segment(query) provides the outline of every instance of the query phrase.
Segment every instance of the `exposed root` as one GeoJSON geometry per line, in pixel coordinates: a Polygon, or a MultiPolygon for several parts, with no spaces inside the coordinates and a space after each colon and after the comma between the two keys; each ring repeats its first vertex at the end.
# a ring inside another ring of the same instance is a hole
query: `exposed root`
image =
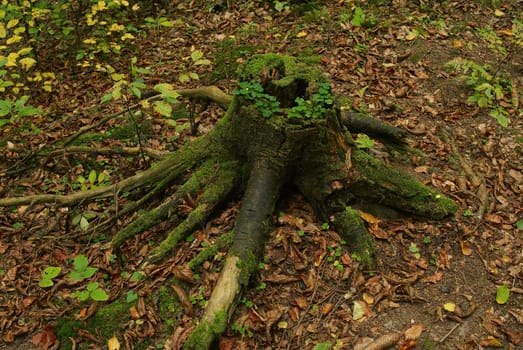
{"type": "Polygon", "coordinates": [[[224,201],[232,190],[238,185],[240,179],[238,162],[224,162],[216,166],[215,173],[208,173],[204,176],[209,176],[212,174],[213,178],[206,187],[202,195],[196,208],[178,225],[167,236],[150,254],[146,263],[153,263],[161,259],[171,252],[180,240],[184,238],[192,232],[199,226],[203,226],[205,222],[214,211],[216,207],[224,201]]]}
{"type": "MultiPolygon", "coordinates": [[[[157,160],[165,159],[169,154],[169,152],[163,152],[147,147],[98,147],[76,146],[68,146],[50,151],[46,149],[34,155],[38,157],[45,157],[48,159],[61,156],[65,156],[75,154],[100,155],[100,154],[107,155],[137,155],[143,153],[154,159],[159,159],[157,160]]],[[[14,147],[8,150],[11,152],[22,154],[27,151],[27,149],[14,147]]]]}
{"type": "Polygon", "coordinates": [[[112,185],[83,192],[78,192],[67,195],[55,195],[49,194],[37,195],[33,195],[0,199],[0,206],[7,207],[11,206],[30,205],[45,203],[55,204],[61,206],[69,206],[93,199],[106,198],[125,191],[130,191],[134,189],[156,183],[169,176],[179,176],[207,156],[210,141],[208,137],[204,136],[178,150],[162,161],[155,167],[146,170],[131,177],[127,178],[112,185]]]}
{"type": "Polygon", "coordinates": [[[233,242],[234,235],[232,231],[221,235],[216,239],[215,243],[209,246],[204,249],[195,257],[188,263],[189,268],[194,270],[204,262],[215,256],[220,252],[224,252],[228,251],[233,242]]]}
{"type": "Polygon", "coordinates": [[[212,162],[208,161],[191,176],[187,182],[183,185],[173,194],[162,202],[159,206],[145,213],[120,230],[113,238],[112,245],[117,248],[126,240],[135,235],[159,223],[163,220],[175,214],[178,207],[187,195],[194,197],[197,195],[198,191],[206,185],[210,178],[204,175],[209,173],[212,166],[212,162]]]}

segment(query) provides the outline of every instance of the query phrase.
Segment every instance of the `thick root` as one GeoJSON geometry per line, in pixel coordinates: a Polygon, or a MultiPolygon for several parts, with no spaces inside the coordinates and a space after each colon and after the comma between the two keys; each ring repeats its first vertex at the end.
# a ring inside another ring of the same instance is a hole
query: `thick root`
{"type": "Polygon", "coordinates": [[[200,322],[191,334],[185,343],[183,348],[202,350],[209,349],[214,340],[225,331],[228,321],[229,312],[232,306],[239,297],[241,292],[241,286],[239,282],[242,274],[241,263],[239,256],[231,255],[226,260],[223,269],[207,305],[203,316],[200,322]]]}
{"type": "Polygon", "coordinates": [[[231,161],[213,165],[212,169],[206,169],[205,172],[197,172],[191,178],[194,182],[198,182],[201,175],[207,178],[208,183],[202,195],[196,208],[178,225],[170,232],[167,236],[150,254],[146,264],[153,263],[161,259],[171,252],[180,240],[183,239],[192,232],[199,226],[203,226],[205,222],[213,212],[217,206],[225,200],[233,189],[239,184],[240,176],[240,168],[238,163],[234,161],[231,161]]]}
{"type": "Polygon", "coordinates": [[[186,196],[196,197],[197,193],[205,186],[210,179],[207,175],[210,173],[213,166],[212,162],[208,161],[201,166],[174,194],[165,200],[157,207],[143,214],[118,232],[114,237],[111,244],[115,247],[118,247],[127,239],[159,223],[166,218],[175,215],[176,208],[180,205],[186,196]]]}

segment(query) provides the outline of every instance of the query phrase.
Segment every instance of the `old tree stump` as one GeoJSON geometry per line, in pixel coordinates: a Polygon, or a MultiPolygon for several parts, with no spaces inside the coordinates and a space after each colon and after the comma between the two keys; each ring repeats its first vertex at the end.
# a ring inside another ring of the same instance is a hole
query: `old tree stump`
{"type": "MultiPolygon", "coordinates": [[[[357,201],[374,202],[419,217],[442,219],[455,213],[456,205],[452,200],[420,183],[415,178],[388,165],[357,147],[350,132],[362,132],[398,149],[405,149],[405,132],[366,116],[345,111],[331,94],[329,81],[314,64],[285,55],[266,54],[254,56],[246,62],[240,73],[240,82],[232,97],[213,87],[177,91],[187,97],[214,101],[227,110],[225,115],[210,132],[195,139],[173,153],[155,167],[108,187],[66,196],[36,195],[25,201],[19,197],[2,199],[0,205],[7,206],[29,203],[50,202],[65,205],[90,199],[109,196],[142,187],[150,192],[123,212],[129,212],[190,172],[189,178],[159,206],[142,214],[112,237],[111,247],[118,247],[126,240],[172,215],[189,193],[192,198],[199,198],[194,209],[184,218],[180,215],[180,223],[151,253],[145,265],[159,260],[171,253],[177,244],[208,219],[215,208],[228,199],[233,192],[242,191],[243,197],[234,228],[220,243],[226,242],[231,245],[222,271],[201,320],[186,342],[186,348],[206,349],[225,330],[234,305],[254,272],[267,235],[271,217],[283,185],[294,184],[316,210],[349,244],[349,249],[358,254],[364,264],[371,265],[374,258],[372,242],[358,211],[350,206],[357,201]]],[[[213,254],[198,256],[192,267],[213,254]]]]}

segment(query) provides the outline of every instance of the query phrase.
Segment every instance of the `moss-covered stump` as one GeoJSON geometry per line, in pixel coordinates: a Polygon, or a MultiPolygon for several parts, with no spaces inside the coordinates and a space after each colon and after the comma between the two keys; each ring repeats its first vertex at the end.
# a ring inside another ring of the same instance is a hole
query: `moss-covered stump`
{"type": "MultiPolygon", "coordinates": [[[[157,207],[143,213],[114,236],[111,244],[116,248],[131,237],[164,220],[176,221],[177,225],[153,251],[142,267],[166,256],[198,226],[203,226],[214,210],[234,193],[243,193],[241,207],[233,231],[212,249],[229,249],[223,270],[201,320],[187,340],[186,348],[207,349],[225,329],[235,303],[256,269],[259,256],[263,249],[276,202],[283,184],[293,183],[312,204],[323,220],[329,221],[366,265],[371,265],[375,256],[371,238],[359,213],[350,206],[361,199],[393,208],[418,217],[438,219],[454,214],[457,206],[453,201],[356,147],[350,132],[365,132],[398,150],[406,150],[405,132],[367,116],[346,111],[335,102],[326,76],[311,62],[284,55],[268,54],[251,57],[240,73],[240,81],[232,97],[213,87],[177,91],[188,98],[214,101],[226,110],[225,115],[209,133],[193,140],[161,161],[154,167],[109,187],[66,196],[40,195],[24,199],[16,198],[0,199],[0,205],[6,206],[47,202],[66,205],[99,197],[114,196],[140,187],[149,192],[141,199],[130,204],[122,211],[127,213],[143,205],[148,200],[176,184],[181,185],[157,207]],[[189,197],[194,207],[190,213],[177,213],[177,207],[189,197]]],[[[194,261],[201,261],[204,254],[194,261]]]]}

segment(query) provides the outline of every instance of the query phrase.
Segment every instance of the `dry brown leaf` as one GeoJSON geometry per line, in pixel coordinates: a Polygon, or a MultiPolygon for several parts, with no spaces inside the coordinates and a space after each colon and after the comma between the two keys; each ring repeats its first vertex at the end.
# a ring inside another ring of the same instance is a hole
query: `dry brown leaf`
{"type": "Polygon", "coordinates": [[[470,256],[473,252],[472,248],[469,242],[461,240],[459,240],[460,246],[461,246],[461,250],[462,254],[466,256],[470,256]]]}
{"type": "Polygon", "coordinates": [[[438,271],[438,272],[431,276],[429,276],[423,279],[424,282],[431,283],[435,283],[440,282],[443,276],[443,273],[440,271],[438,271]]]}
{"type": "Polygon", "coordinates": [[[409,340],[415,340],[419,339],[425,328],[423,324],[419,323],[417,323],[408,328],[404,333],[405,338],[409,340]]]}
{"type": "Polygon", "coordinates": [[[492,337],[493,336],[488,336],[488,337],[483,339],[480,341],[480,345],[483,347],[492,347],[501,348],[502,346],[502,342],[496,338],[492,337]]]}
{"type": "Polygon", "coordinates": [[[328,304],[323,305],[322,310],[322,315],[324,316],[330,313],[334,307],[334,304],[330,303],[326,303],[328,304]]]}
{"type": "Polygon", "coordinates": [[[130,313],[132,318],[135,319],[139,319],[141,317],[135,306],[131,306],[129,310],[130,313]]]}

